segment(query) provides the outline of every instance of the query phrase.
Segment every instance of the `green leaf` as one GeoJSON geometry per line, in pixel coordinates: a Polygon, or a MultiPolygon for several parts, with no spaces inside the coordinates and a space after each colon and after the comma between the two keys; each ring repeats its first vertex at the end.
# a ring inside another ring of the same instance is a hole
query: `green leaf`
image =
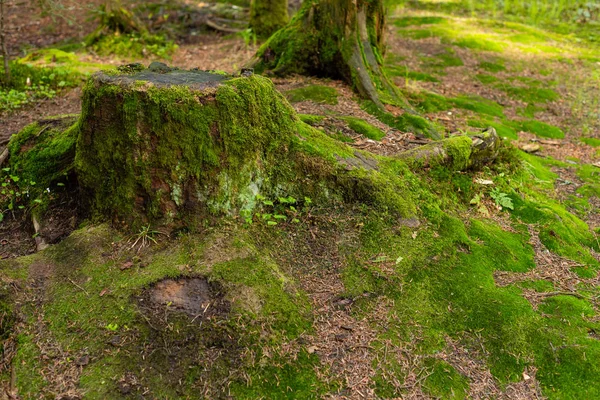
{"type": "Polygon", "coordinates": [[[267,225],[270,226],[278,225],[277,224],[277,222],[269,220],[268,222],[267,220],[267,225]]]}

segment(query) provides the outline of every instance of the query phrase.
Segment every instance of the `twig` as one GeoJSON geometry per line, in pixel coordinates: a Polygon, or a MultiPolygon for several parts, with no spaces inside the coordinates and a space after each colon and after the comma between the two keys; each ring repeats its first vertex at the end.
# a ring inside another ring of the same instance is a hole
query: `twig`
{"type": "Polygon", "coordinates": [[[585,297],[575,292],[559,291],[555,291],[553,292],[549,292],[537,293],[536,296],[539,297],[550,297],[560,295],[572,296],[581,299],[585,299],[585,297]]]}
{"type": "Polygon", "coordinates": [[[8,147],[6,147],[0,154],[0,167],[8,157],[9,153],[8,147]]]}
{"type": "Polygon", "coordinates": [[[205,22],[206,25],[218,31],[220,31],[228,33],[238,33],[242,31],[243,30],[239,29],[231,28],[219,25],[212,21],[208,19],[205,22]]]}
{"type": "Polygon", "coordinates": [[[89,297],[89,293],[82,287],[73,281],[72,279],[68,278],[69,281],[75,286],[81,290],[89,297]]]}

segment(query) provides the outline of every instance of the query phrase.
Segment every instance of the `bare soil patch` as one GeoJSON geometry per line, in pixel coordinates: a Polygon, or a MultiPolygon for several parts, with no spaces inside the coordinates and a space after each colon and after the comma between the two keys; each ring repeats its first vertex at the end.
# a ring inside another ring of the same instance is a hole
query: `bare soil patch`
{"type": "Polygon", "coordinates": [[[147,292],[140,300],[154,308],[166,307],[167,309],[175,311],[180,311],[200,321],[204,319],[223,314],[227,314],[230,309],[230,305],[228,301],[224,299],[223,289],[215,282],[208,282],[205,278],[199,277],[194,278],[169,279],[158,282],[151,288],[147,292]]]}

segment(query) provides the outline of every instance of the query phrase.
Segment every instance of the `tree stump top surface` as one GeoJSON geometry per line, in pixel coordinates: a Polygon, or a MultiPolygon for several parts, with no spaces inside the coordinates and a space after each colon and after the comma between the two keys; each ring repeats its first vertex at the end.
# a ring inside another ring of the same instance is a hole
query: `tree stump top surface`
{"type": "Polygon", "coordinates": [[[232,76],[208,71],[196,70],[183,70],[174,68],[170,68],[163,64],[155,67],[153,62],[149,68],[115,74],[109,74],[101,72],[96,75],[97,81],[106,84],[130,85],[140,82],[148,82],[157,87],[186,86],[192,89],[201,90],[218,87],[222,82],[232,78],[232,76]]]}

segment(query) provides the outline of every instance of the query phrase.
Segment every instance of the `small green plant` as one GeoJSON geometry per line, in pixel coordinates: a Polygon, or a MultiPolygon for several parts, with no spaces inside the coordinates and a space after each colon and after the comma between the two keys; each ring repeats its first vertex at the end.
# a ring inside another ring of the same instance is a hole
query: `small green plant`
{"type": "Polygon", "coordinates": [[[70,87],[74,87],[80,84],[83,75],[69,68],[63,67],[54,67],[50,68],[33,66],[19,60],[11,62],[11,67],[12,78],[9,84],[0,80],[0,112],[14,110],[22,107],[27,104],[40,100],[54,98],[61,89],[70,87]]]}
{"type": "Polygon", "coordinates": [[[0,182],[0,222],[4,220],[5,215],[16,210],[25,210],[28,206],[33,207],[44,203],[43,197],[49,193],[49,189],[46,191],[42,191],[40,196],[32,200],[30,199],[32,190],[36,183],[35,181],[26,181],[16,174],[12,172],[10,167],[1,169],[0,182]]]}
{"type": "Polygon", "coordinates": [[[494,188],[490,193],[490,197],[494,200],[497,206],[501,209],[506,208],[514,211],[514,207],[512,199],[505,193],[501,192],[499,188],[494,188]]]}
{"type": "Polygon", "coordinates": [[[244,41],[247,50],[248,50],[252,44],[252,47],[256,47],[257,43],[257,37],[256,35],[251,28],[249,28],[238,32],[239,37],[240,35],[244,41]]]}
{"type": "Polygon", "coordinates": [[[252,224],[255,220],[265,222],[267,226],[274,226],[284,222],[299,223],[301,215],[309,211],[313,201],[307,196],[302,200],[298,200],[292,196],[284,197],[279,197],[274,200],[270,200],[259,194],[256,198],[257,203],[261,206],[261,210],[253,215],[251,210],[246,209],[241,211],[240,214],[246,225],[252,224]]]}
{"type": "Polygon", "coordinates": [[[150,224],[147,225],[142,227],[138,233],[134,235],[132,239],[133,243],[129,249],[134,249],[137,245],[137,251],[139,251],[143,248],[148,246],[152,243],[157,244],[156,236],[163,233],[157,230],[151,229],[150,224]]]}
{"type": "Polygon", "coordinates": [[[107,330],[112,331],[110,332],[115,332],[119,329],[119,325],[115,323],[110,323],[105,326],[107,330]]]}

